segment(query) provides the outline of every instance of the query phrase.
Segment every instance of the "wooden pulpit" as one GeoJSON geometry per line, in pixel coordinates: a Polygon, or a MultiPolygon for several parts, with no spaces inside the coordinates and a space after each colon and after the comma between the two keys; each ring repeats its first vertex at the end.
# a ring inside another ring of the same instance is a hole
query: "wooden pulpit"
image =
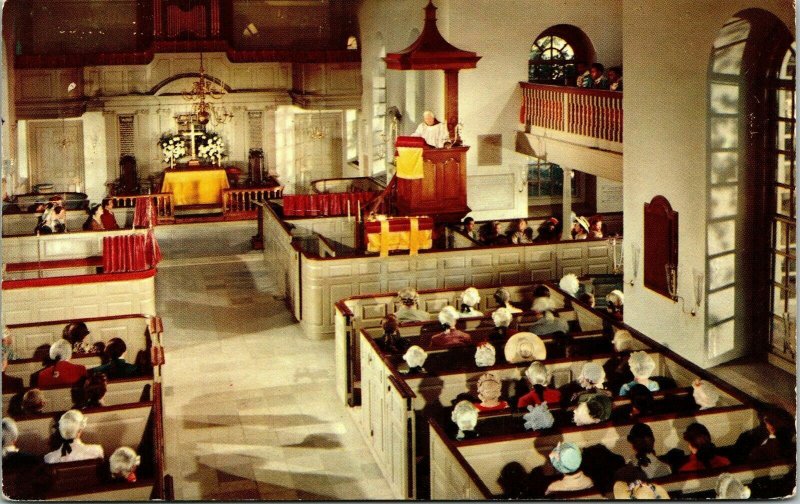
{"type": "MultiPolygon", "coordinates": [[[[398,215],[405,216],[425,215],[433,217],[437,224],[459,222],[470,210],[467,204],[467,192],[466,155],[469,148],[465,146],[437,149],[422,145],[423,153],[423,179],[408,179],[397,177],[397,189],[395,203],[398,215]]],[[[398,137],[396,146],[401,147],[415,144],[422,138],[410,137],[398,137]]]]}

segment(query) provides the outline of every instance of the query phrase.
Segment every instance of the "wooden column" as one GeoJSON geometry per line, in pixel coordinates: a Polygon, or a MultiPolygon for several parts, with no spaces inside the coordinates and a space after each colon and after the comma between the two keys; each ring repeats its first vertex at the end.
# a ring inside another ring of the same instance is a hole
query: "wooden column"
{"type": "Polygon", "coordinates": [[[572,224],[571,220],[572,206],[572,194],[571,190],[572,178],[572,169],[570,168],[562,167],[563,171],[562,204],[562,240],[572,240],[571,230],[572,224]]]}
{"type": "Polygon", "coordinates": [[[458,75],[459,69],[453,70],[445,70],[445,116],[449,133],[451,139],[455,138],[455,130],[458,123],[458,75]]]}

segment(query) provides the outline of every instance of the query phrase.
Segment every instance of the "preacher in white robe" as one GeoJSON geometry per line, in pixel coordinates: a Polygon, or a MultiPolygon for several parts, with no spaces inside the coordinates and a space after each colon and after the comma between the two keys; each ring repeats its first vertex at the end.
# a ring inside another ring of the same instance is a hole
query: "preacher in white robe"
{"type": "Polygon", "coordinates": [[[432,112],[426,111],[423,115],[423,121],[412,135],[416,137],[422,137],[428,145],[438,148],[442,148],[451,142],[450,136],[447,127],[445,123],[437,122],[432,112]]]}

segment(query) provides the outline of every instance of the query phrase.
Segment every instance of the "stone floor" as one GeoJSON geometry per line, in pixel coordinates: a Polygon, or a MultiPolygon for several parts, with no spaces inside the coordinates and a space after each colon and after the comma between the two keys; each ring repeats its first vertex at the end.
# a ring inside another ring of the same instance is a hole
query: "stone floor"
{"type": "Polygon", "coordinates": [[[307,340],[281,301],[272,297],[272,285],[263,256],[241,246],[254,232],[254,222],[216,224],[208,229],[197,225],[159,227],[159,239],[165,258],[156,277],[158,312],[162,315],[165,329],[166,364],[163,368],[167,472],[175,478],[176,499],[211,500],[269,499],[274,500],[391,499],[391,493],[348,411],[337,398],[334,387],[333,342],[307,340]],[[222,255],[229,249],[236,255],[222,255]]]}
{"type": "MultiPolygon", "coordinates": [[[[391,499],[391,493],[347,409],[339,402],[334,388],[333,341],[308,341],[280,299],[274,298],[274,287],[262,254],[250,251],[249,239],[255,232],[255,222],[242,222],[163,226],[156,229],[164,257],[156,279],[158,309],[164,320],[166,363],[163,369],[165,389],[165,423],[167,472],[175,478],[176,499],[208,500],[268,499],[272,500],[391,499]]],[[[768,402],[777,402],[794,412],[795,377],[769,365],[743,359],[710,370],[746,392],[768,402]]]]}

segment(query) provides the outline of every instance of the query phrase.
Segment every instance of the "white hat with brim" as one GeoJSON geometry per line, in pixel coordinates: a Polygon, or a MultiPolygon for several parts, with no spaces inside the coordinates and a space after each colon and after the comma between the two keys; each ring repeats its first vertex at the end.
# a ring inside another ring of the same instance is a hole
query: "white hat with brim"
{"type": "Polygon", "coordinates": [[[504,353],[506,361],[512,364],[537,360],[544,360],[546,357],[546,348],[544,342],[536,334],[529,332],[521,332],[513,335],[506,343],[504,349],[504,353]]]}

